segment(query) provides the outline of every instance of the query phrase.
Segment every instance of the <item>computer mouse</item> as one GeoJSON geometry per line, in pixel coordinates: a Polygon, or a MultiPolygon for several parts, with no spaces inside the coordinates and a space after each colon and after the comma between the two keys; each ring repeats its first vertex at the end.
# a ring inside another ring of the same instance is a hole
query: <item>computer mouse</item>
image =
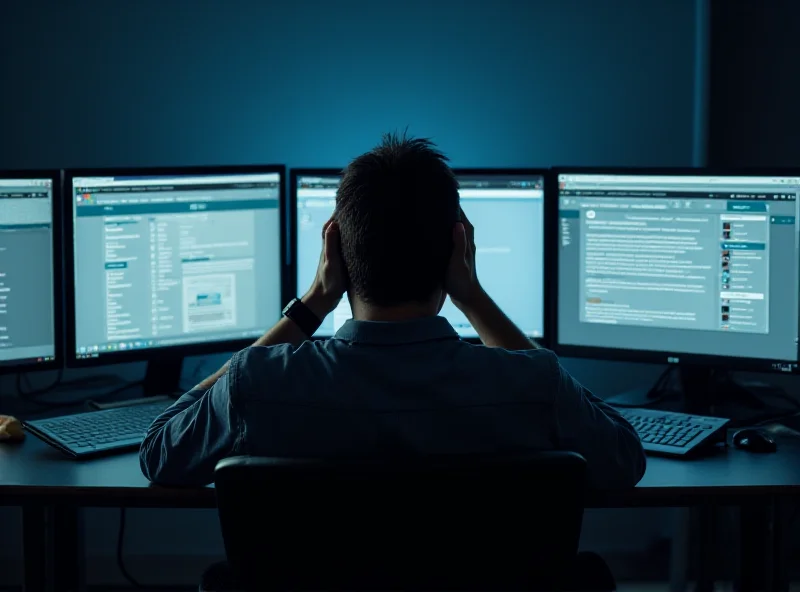
{"type": "Polygon", "coordinates": [[[14,442],[21,441],[24,437],[24,433],[21,422],[17,418],[10,416],[0,415],[0,441],[14,442]]]}
{"type": "Polygon", "coordinates": [[[763,431],[755,429],[744,429],[735,433],[733,437],[733,444],[737,448],[751,452],[762,453],[769,453],[776,452],[777,448],[776,442],[767,434],[763,431]]]}

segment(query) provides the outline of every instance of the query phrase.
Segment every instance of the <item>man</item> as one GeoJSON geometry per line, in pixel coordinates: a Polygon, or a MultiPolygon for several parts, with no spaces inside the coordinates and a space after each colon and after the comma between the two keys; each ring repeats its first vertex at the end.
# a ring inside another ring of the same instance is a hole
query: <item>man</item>
{"type": "Polygon", "coordinates": [[[634,487],[645,471],[645,457],[637,434],[616,411],[602,403],[565,372],[552,352],[537,347],[505,315],[482,288],[476,272],[474,229],[459,207],[458,184],[444,157],[430,141],[389,135],[376,149],[355,159],[344,172],[333,217],[324,227],[322,252],[316,277],[308,292],[288,307],[283,318],[251,347],[235,354],[228,364],[180,398],[152,424],[140,449],[142,473],[156,483],[199,486],[212,482],[215,464],[224,457],[241,454],[284,457],[350,457],[461,453],[499,453],[530,449],[559,449],[575,451],[586,457],[590,484],[598,489],[634,487]],[[329,341],[309,340],[325,316],[331,313],[346,292],[354,315],[329,341]],[[445,319],[437,316],[448,295],[475,328],[484,346],[463,342],[445,319]]]}

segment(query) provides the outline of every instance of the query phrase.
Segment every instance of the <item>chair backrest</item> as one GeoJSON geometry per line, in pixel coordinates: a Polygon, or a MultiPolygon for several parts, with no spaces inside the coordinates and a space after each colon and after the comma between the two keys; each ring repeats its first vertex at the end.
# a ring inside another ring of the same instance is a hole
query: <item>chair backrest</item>
{"type": "Polygon", "coordinates": [[[505,457],[437,457],[405,461],[342,461],[236,457],[219,462],[215,475],[218,509],[228,562],[241,589],[450,589],[531,589],[552,587],[552,580],[577,554],[584,506],[585,459],[571,452],[539,452],[505,457]]]}

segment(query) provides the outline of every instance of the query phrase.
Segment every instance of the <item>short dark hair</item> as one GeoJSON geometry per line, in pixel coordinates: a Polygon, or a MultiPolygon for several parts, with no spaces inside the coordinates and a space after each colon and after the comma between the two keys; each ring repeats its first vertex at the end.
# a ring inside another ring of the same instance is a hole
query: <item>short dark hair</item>
{"type": "Polygon", "coordinates": [[[339,225],[343,258],[353,292],[365,301],[382,306],[390,306],[415,301],[426,302],[443,283],[453,246],[453,227],[459,219],[459,186],[446,157],[429,139],[413,138],[393,133],[384,135],[382,142],[371,151],[356,158],[344,171],[337,194],[335,216],[339,225]]]}

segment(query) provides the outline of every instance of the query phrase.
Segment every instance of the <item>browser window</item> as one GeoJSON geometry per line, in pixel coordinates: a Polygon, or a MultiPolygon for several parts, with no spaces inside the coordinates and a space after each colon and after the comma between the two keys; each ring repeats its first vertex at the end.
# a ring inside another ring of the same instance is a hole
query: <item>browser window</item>
{"type": "MultiPolygon", "coordinates": [[[[541,175],[514,175],[500,171],[489,174],[459,174],[461,206],[475,227],[477,251],[476,263],[481,284],[515,323],[530,337],[541,337],[544,332],[543,285],[544,242],[543,238],[544,180],[541,175]]],[[[297,223],[298,295],[311,286],[319,262],[322,227],[334,212],[339,176],[309,176],[297,177],[297,223]]],[[[316,335],[322,337],[333,335],[352,314],[347,298],[343,299],[338,308],[326,318],[316,335]]],[[[441,312],[463,338],[474,338],[478,335],[466,318],[448,299],[441,312]]]]}

